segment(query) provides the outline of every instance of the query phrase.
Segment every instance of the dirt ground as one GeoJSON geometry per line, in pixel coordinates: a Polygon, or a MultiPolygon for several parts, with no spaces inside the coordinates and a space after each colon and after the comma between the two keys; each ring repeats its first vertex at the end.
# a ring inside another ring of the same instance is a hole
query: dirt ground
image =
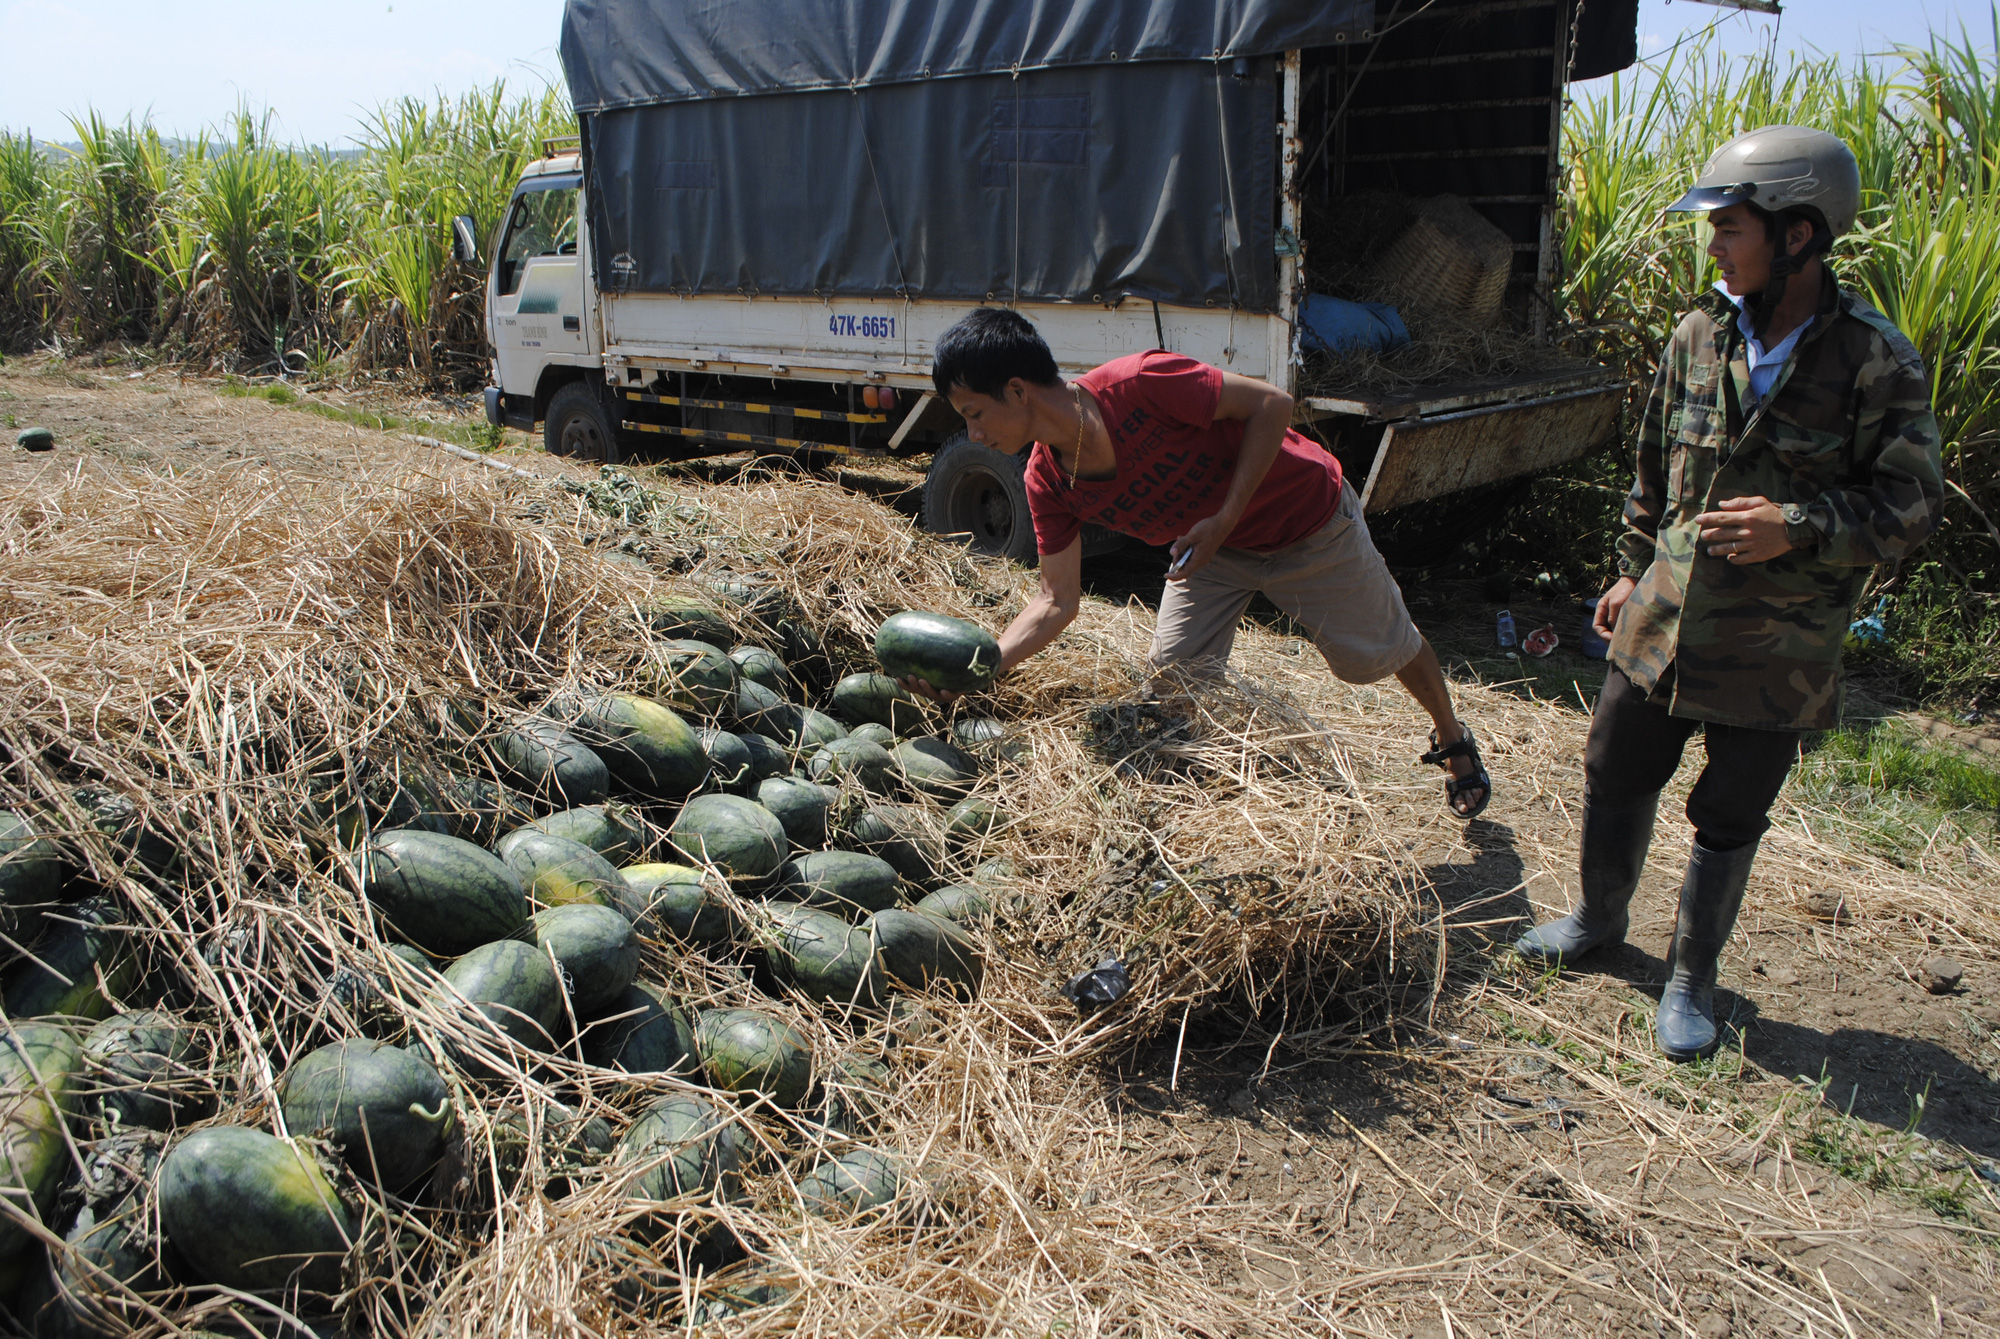
{"type": "MultiPolygon", "coordinates": [[[[1413,764],[1423,742],[1415,711],[1393,686],[1342,690],[1344,745],[1406,855],[1393,874],[1433,907],[1443,989],[1364,1030],[1325,1019],[1189,1020],[1101,1072],[1103,1118],[1120,1128],[1129,1163],[1115,1173],[1183,1212],[1248,1204],[1264,1231],[1205,1243],[1205,1265],[1270,1304],[1274,1328],[1388,1336],[2000,1334],[2000,936],[2000,840],[1941,832],[1938,846],[1906,868],[1841,841],[1842,814],[1819,811],[1787,792],[1724,961],[1721,1005],[1739,1035],[1713,1062],[1677,1068],[1654,1056],[1649,1034],[1689,831],[1670,798],[1636,905],[1631,943],[1558,976],[1527,971],[1497,947],[1571,900],[1585,705],[1602,671],[1568,647],[1524,676],[1484,651],[1487,610],[1415,585],[1411,604],[1459,674],[1466,715],[1484,742],[1498,793],[1484,818],[1462,826],[1446,814],[1437,772],[1413,764]],[[1940,995],[1927,991],[1921,963],[1943,952],[1963,965],[1963,981],[1940,995]]],[[[171,374],[12,361],[0,366],[6,471],[59,469],[92,453],[159,470],[192,453],[322,471],[382,435],[171,374]],[[35,457],[11,447],[14,427],[52,427],[57,450],[35,457]]],[[[1131,552],[1093,563],[1092,586],[1146,623],[1151,555],[1131,552]]],[[[1246,635],[1242,663],[1250,672],[1323,673],[1280,628],[1246,635]]],[[[1573,647],[1573,602],[1516,602],[1523,630],[1551,620],[1573,647]]],[[[894,469],[856,472],[853,484],[909,509],[894,469]]],[[[501,457],[540,474],[574,469],[515,443],[501,457]]],[[[1698,752],[1672,792],[1684,798],[1698,752]]]]}

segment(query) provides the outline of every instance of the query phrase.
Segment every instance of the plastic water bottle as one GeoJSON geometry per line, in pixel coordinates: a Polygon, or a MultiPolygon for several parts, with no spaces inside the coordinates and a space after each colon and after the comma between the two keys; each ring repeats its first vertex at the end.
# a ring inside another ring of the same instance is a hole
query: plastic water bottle
{"type": "Polygon", "coordinates": [[[1514,653],[1520,648],[1516,627],[1511,611],[1502,609],[1497,615],[1496,628],[1499,647],[1503,652],[1514,653]]]}
{"type": "Polygon", "coordinates": [[[1608,657],[1608,642],[1595,631],[1595,616],[1599,603],[1599,596],[1584,600],[1581,637],[1581,649],[1587,658],[1602,660],[1608,657]]]}

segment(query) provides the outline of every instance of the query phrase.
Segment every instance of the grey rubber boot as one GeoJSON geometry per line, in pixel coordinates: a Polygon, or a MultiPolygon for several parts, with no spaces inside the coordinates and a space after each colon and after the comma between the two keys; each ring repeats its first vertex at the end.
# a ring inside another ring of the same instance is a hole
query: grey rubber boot
{"type": "Polygon", "coordinates": [[[1737,919],[1758,842],[1722,853],[1710,850],[1695,842],[1682,887],[1676,931],[1670,954],[1670,977],[1662,995],[1656,1021],[1656,1036],[1662,1052],[1675,1061],[1690,1061],[1714,1052],[1721,1037],[1714,1017],[1713,1000],[1719,957],[1737,919]]]}
{"type": "Polygon", "coordinates": [[[1643,869],[1654,827],[1659,793],[1618,805],[1585,798],[1579,870],[1582,894],[1580,904],[1567,915],[1528,931],[1514,945],[1522,957],[1555,964],[1601,945],[1622,943],[1629,924],[1628,907],[1643,869]]]}

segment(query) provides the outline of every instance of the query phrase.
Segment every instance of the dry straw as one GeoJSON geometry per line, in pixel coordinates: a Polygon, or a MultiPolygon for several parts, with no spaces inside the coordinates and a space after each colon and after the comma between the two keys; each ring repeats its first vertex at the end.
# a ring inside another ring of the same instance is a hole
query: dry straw
{"type": "MultiPolygon", "coordinates": [[[[80,854],[79,878],[119,897],[147,977],[120,1000],[162,993],[207,1039],[181,1090],[216,1119],[283,1131],[275,1085],[298,1056],[339,1036],[388,1035],[421,1049],[451,1077],[462,1138],[419,1205],[346,1179],[366,1222],[339,1306],[351,1325],[379,1333],[609,1333],[705,1315],[717,1287],[631,1233],[626,1164],[569,1169],[567,1198],[540,1194],[547,1152],[532,1140],[518,1183],[495,1172],[495,1121],[511,1110],[531,1123],[557,1119],[554,1101],[620,1129],[650,1096],[688,1088],[683,1077],[623,1075],[519,1049],[395,959],[359,900],[350,804],[430,767],[482,768],[481,736],[571,683],[632,686],[646,673],[645,609],[715,579],[756,574],[785,586],[838,665],[865,668],[874,625],[900,607],[939,609],[997,624],[1018,604],[1017,577],[915,533],[891,512],[828,486],[788,482],[660,495],[611,478],[558,489],[406,450],[311,466],[212,461],[169,474],[84,463],[6,477],[0,534],[11,577],[0,597],[0,802],[57,828],[80,854]],[[182,852],[171,877],[153,877],[96,827],[74,789],[82,781],[131,797],[146,825],[182,852]]],[[[1140,1331],[1246,1333],[1261,1323],[1249,1299],[1220,1286],[1205,1260],[1230,1215],[1160,1213],[1136,1197],[1095,1067],[1099,1059],[1220,1005],[1315,1023],[1333,996],[1357,992],[1417,930],[1412,905],[1392,886],[1348,764],[1333,741],[1286,696],[1240,683],[1142,701],[1136,628],[1107,608],[997,696],[1029,750],[980,783],[1013,819],[960,865],[1003,854],[1022,872],[1005,893],[980,999],[861,1017],[765,998],[810,1036],[821,1073],[846,1052],[886,1056],[897,1077],[876,1138],[913,1173],[895,1211],[845,1225],[801,1214],[796,1184],[827,1137],[764,1105],[743,1108],[744,1196],[732,1205],[688,1201],[689,1223],[725,1219],[754,1250],[749,1272],[782,1286],[783,1305],[746,1314],[750,1330],[1035,1332],[1109,1314],[1140,1331]],[[1135,988],[1122,1004],[1084,1017],[1055,988],[1104,954],[1127,959],[1135,988]]],[[[744,967],[660,941],[648,944],[645,974],[694,1009],[760,998],[744,967]]],[[[135,1325],[214,1323],[221,1312],[283,1309],[193,1289],[137,1298],[106,1284],[101,1302],[135,1325]]],[[[743,615],[746,638],[778,633],[743,615]]]]}

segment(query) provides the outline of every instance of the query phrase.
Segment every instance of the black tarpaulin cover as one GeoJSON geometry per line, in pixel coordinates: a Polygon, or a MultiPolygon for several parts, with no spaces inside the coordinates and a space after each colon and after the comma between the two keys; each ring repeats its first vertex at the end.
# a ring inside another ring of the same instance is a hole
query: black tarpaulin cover
{"type": "Polygon", "coordinates": [[[559,51],[577,112],[719,96],[864,86],[983,73],[1139,61],[1206,59],[1267,54],[1361,39],[1374,20],[1374,0],[568,0],[559,51]]]}
{"type": "Polygon", "coordinates": [[[1276,310],[1276,52],[1357,37],[1373,19],[1372,0],[1285,4],[1267,0],[1067,0],[570,0],[561,47],[584,134],[595,269],[603,291],[983,301],[1114,301],[1124,297],[1264,312],[1276,310]]]}

